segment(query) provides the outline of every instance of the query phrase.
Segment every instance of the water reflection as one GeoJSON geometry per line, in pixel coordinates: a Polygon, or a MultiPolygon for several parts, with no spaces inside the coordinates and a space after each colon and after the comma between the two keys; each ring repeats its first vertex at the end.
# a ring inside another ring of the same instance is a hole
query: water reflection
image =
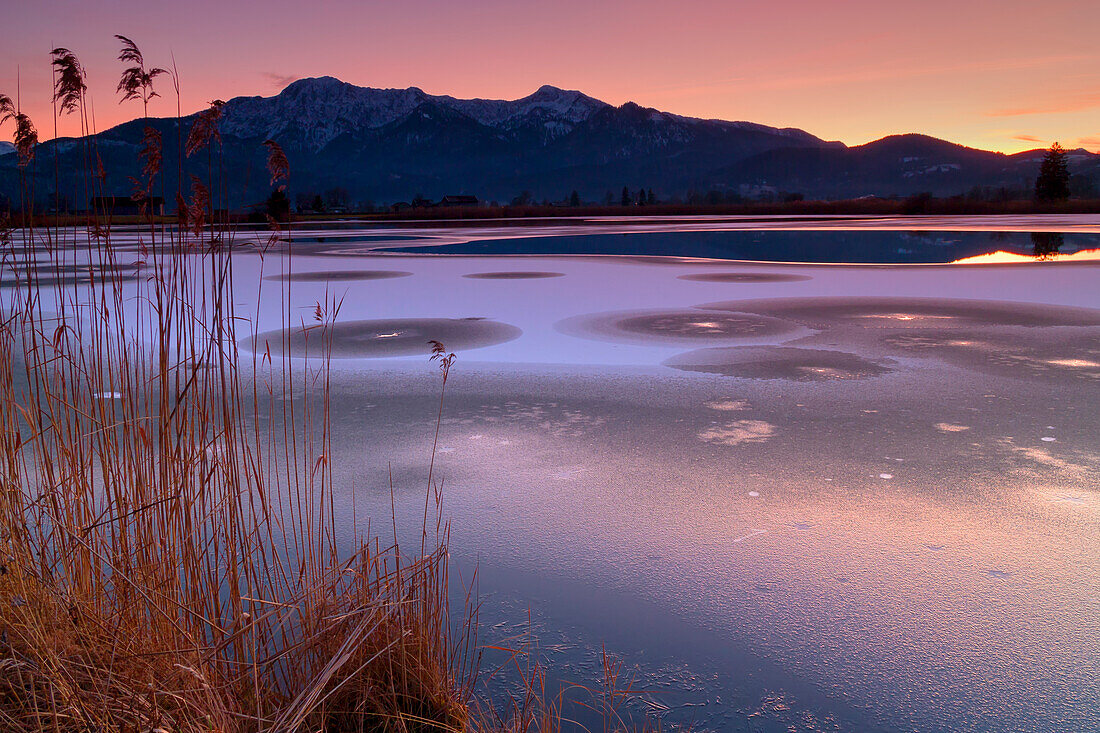
{"type": "Polygon", "coordinates": [[[1065,244],[1064,237],[1061,233],[1055,232],[1032,232],[1031,236],[1033,256],[1041,260],[1051,259],[1056,255],[1065,244]]]}
{"type": "MultiPolygon", "coordinates": [[[[567,229],[513,234],[495,239],[489,232],[458,241],[393,246],[386,250],[420,254],[513,255],[610,255],[640,257],[671,257],[780,262],[912,264],[947,263],[987,253],[994,249],[1029,255],[1035,250],[1032,236],[1025,232],[1002,232],[993,240],[988,232],[966,231],[920,231],[834,230],[800,231],[753,230],[701,231],[689,228],[669,226],[666,231],[637,231],[632,234],[591,232],[575,233],[567,229]]],[[[1089,233],[1067,233],[1059,246],[1071,251],[1100,248],[1100,235],[1089,233]]]]}

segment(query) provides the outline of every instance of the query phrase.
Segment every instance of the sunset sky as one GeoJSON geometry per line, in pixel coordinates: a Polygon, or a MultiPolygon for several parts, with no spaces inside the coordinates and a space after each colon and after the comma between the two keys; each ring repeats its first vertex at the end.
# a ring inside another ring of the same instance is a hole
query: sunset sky
{"type": "MultiPolygon", "coordinates": [[[[1100,152],[1100,3],[1093,0],[1035,0],[890,2],[858,0],[757,3],[705,0],[607,2],[503,0],[398,3],[349,0],[246,3],[206,0],[183,2],[61,2],[41,0],[0,9],[0,91],[15,97],[19,72],[23,108],[35,121],[44,139],[52,136],[48,50],[55,46],[69,46],[87,66],[97,128],[103,129],[140,114],[140,104],[119,105],[114,90],[120,68],[115,32],[133,37],[153,65],[171,66],[173,56],[181,75],[184,113],[196,111],[212,98],[275,94],[292,79],[328,74],[364,87],[421,87],[429,93],[462,97],[519,98],[547,83],[581,91],[614,104],[630,101],[680,114],[800,127],[820,137],[857,145],[892,133],[920,132],[981,148],[1011,152],[1059,142],[1100,152]]],[[[176,113],[168,83],[150,111],[161,117],[176,113]]],[[[59,133],[73,134],[75,121],[64,119],[59,133]]],[[[0,135],[10,140],[10,125],[0,135]]]]}

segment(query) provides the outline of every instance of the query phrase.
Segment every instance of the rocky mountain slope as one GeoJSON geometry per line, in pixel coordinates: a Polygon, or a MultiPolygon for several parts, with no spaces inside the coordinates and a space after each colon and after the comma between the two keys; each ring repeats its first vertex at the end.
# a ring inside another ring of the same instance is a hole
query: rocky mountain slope
{"type": "MultiPolygon", "coordinates": [[[[684,117],[629,103],[616,107],[578,92],[546,86],[519,100],[460,99],[430,95],[415,87],[401,90],[364,88],[326,77],[296,81],[273,97],[238,97],[226,103],[220,123],[221,145],[217,157],[202,153],[184,161],[182,177],[177,169],[180,147],[195,118],[150,120],[164,140],[163,189],[174,192],[180,179],[188,189],[191,174],[208,179],[212,170],[224,179],[228,206],[237,209],[263,200],[270,192],[262,141],[275,138],[286,150],[291,168],[290,194],[345,188],[352,200],[386,203],[421,195],[430,198],[467,192],[485,200],[509,200],[526,189],[536,200],[565,198],[574,188],[587,200],[601,201],[609,190],[617,198],[622,187],[653,189],[662,199],[698,191],[798,192],[810,198],[906,195],[923,190],[946,196],[978,186],[1029,187],[1039,164],[1036,154],[1005,155],[963,147],[921,135],[897,135],[854,148],[823,140],[799,129],[684,117]]],[[[129,195],[145,121],[133,121],[96,135],[96,146],[105,171],[103,193],[129,195]]],[[[52,179],[55,166],[60,170],[62,197],[75,209],[82,203],[81,146],[64,139],[39,145],[35,164],[52,179]]],[[[0,146],[0,194],[17,200],[16,156],[4,154],[11,146],[0,146]]],[[[1100,157],[1081,150],[1071,157],[1071,168],[1087,175],[1100,175],[1100,157]]]]}

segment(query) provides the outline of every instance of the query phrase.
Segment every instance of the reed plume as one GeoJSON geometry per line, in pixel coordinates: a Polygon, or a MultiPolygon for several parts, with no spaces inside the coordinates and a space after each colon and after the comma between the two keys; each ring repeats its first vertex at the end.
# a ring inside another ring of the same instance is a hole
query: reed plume
{"type": "Polygon", "coordinates": [[[4,94],[0,94],[0,128],[6,122],[15,118],[17,114],[17,110],[11,98],[4,94]]]}
{"type": "Polygon", "coordinates": [[[213,100],[207,109],[197,114],[187,139],[185,148],[186,154],[189,158],[215,140],[220,141],[220,134],[218,130],[218,124],[225,102],[221,100],[213,100]]]}
{"type": "Polygon", "coordinates": [[[84,97],[86,90],[85,73],[83,67],[73,52],[66,48],[59,47],[51,50],[52,64],[55,72],[54,91],[53,100],[59,104],[62,113],[70,113],[78,109],[84,97]]]}
{"type": "Polygon", "coordinates": [[[38,143],[38,133],[30,118],[25,114],[18,112],[15,116],[16,128],[13,140],[19,157],[18,166],[24,169],[34,157],[36,147],[38,143]]]}
{"type": "Polygon", "coordinates": [[[20,112],[10,96],[0,93],[0,128],[8,121],[14,121],[16,127],[13,139],[19,158],[19,167],[23,168],[30,162],[34,155],[34,150],[38,142],[37,130],[28,116],[20,112]]]}
{"type": "Polygon", "coordinates": [[[154,81],[157,77],[169,73],[166,69],[155,67],[147,69],[145,65],[143,54],[132,40],[122,35],[117,35],[114,37],[122,43],[122,49],[119,54],[118,60],[133,65],[125,68],[116,89],[122,96],[121,101],[140,100],[147,109],[148,102],[159,95],[154,88],[154,81]]]}
{"type": "Polygon", "coordinates": [[[273,187],[277,185],[277,190],[282,190],[286,187],[285,183],[289,177],[289,163],[285,154],[282,148],[278,143],[271,139],[267,139],[262,143],[268,149],[267,166],[268,170],[271,176],[270,182],[273,187]]]}
{"type": "Polygon", "coordinates": [[[206,214],[211,202],[209,187],[197,176],[191,176],[191,200],[186,206],[186,220],[192,234],[196,237],[201,237],[206,224],[206,214]]]}
{"type": "Polygon", "coordinates": [[[145,202],[150,196],[154,179],[159,174],[162,163],[162,136],[156,129],[146,125],[137,157],[142,164],[142,180],[131,179],[134,184],[133,192],[131,198],[138,202],[145,202]]]}
{"type": "MultiPolygon", "coordinates": [[[[125,67],[115,90],[121,95],[120,103],[132,100],[140,101],[143,105],[143,115],[148,119],[148,103],[153,98],[159,96],[154,87],[154,81],[159,76],[168,74],[167,70],[159,67],[146,68],[144,56],[133,40],[121,35],[114,36],[123,44],[117,60],[132,66],[125,67]]],[[[135,201],[144,202],[150,197],[154,178],[160,171],[162,163],[162,137],[159,131],[149,125],[145,125],[142,141],[138,156],[142,164],[143,181],[134,180],[134,189],[132,197],[135,201]]]]}

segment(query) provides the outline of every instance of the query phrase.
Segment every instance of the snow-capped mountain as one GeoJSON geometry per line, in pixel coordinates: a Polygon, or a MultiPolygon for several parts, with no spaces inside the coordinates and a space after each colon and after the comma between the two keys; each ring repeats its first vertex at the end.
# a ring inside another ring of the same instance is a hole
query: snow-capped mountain
{"type": "Polygon", "coordinates": [[[475,99],[466,100],[428,94],[416,87],[405,89],[378,89],[355,86],[331,77],[321,77],[295,81],[274,97],[242,97],[231,100],[225,107],[220,128],[222,133],[244,138],[259,137],[276,138],[292,136],[297,145],[317,152],[341,135],[378,129],[407,117],[422,106],[437,106],[458,112],[483,125],[504,130],[524,124],[540,124],[555,137],[568,132],[594,112],[609,105],[576,91],[567,91],[547,85],[528,96],[514,101],[475,99]]]}
{"type": "MultiPolygon", "coordinates": [[[[221,142],[218,150],[231,208],[239,208],[261,201],[271,193],[262,141],[271,138],[283,145],[290,163],[289,191],[293,196],[344,188],[352,200],[382,202],[465,193],[506,202],[524,190],[537,199],[563,199],[574,189],[589,202],[616,198],[623,187],[653,189],[660,198],[693,192],[795,192],[816,198],[905,195],[926,191],[941,195],[963,194],[975,186],[1024,188],[1032,185],[1042,151],[1012,156],[967,148],[922,135],[897,135],[854,148],[823,140],[799,129],[682,116],[629,103],[616,107],[578,92],[546,86],[519,100],[462,99],[428,94],[420,89],[378,89],[354,86],[331,77],[298,80],[273,97],[238,97],[226,103],[220,123],[221,142]]],[[[96,135],[96,149],[106,174],[104,194],[128,195],[132,188],[145,121],[133,121],[96,135]]],[[[210,160],[206,155],[187,159],[176,149],[194,123],[194,115],[181,119],[155,119],[148,122],[162,133],[165,182],[187,182],[190,175],[209,176],[210,160]],[[175,170],[182,157],[185,171],[175,170]]],[[[83,146],[68,138],[42,144],[32,168],[50,160],[62,190],[80,190],[83,146]]],[[[10,144],[0,144],[0,201],[19,197],[18,172],[10,144]]],[[[1072,150],[1070,172],[1100,183],[1100,156],[1072,150]]],[[[35,189],[46,197],[48,186],[35,189]]]]}
{"type": "Polygon", "coordinates": [[[10,154],[15,153],[16,149],[13,143],[5,141],[0,141],[0,156],[4,156],[10,154]]]}

